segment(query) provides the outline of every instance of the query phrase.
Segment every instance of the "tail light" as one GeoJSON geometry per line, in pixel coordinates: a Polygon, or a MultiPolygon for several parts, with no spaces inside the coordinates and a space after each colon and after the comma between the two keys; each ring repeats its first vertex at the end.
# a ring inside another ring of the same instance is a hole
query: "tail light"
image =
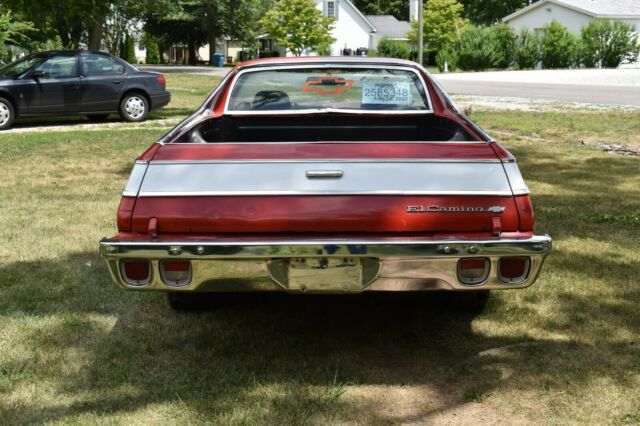
{"type": "Polygon", "coordinates": [[[140,286],[148,284],[151,279],[151,262],[144,260],[124,260],[120,262],[120,270],[122,277],[129,285],[140,286]]]}
{"type": "Polygon", "coordinates": [[[486,280],[490,270],[490,262],[488,258],[465,258],[458,261],[458,278],[462,283],[472,285],[481,283],[486,280]]]}
{"type": "Polygon", "coordinates": [[[120,203],[117,214],[117,227],[120,232],[127,232],[131,231],[131,223],[133,212],[134,206],[136,201],[136,197],[129,197],[123,196],[120,203]]]}
{"type": "Polygon", "coordinates": [[[162,261],[160,265],[160,271],[163,282],[170,286],[184,286],[190,283],[192,274],[191,265],[190,261],[162,261]]]}
{"type": "Polygon", "coordinates": [[[162,75],[158,75],[156,78],[156,79],[163,87],[163,89],[166,85],[166,78],[162,75]]]}
{"type": "Polygon", "coordinates": [[[534,218],[533,208],[531,202],[529,195],[523,195],[521,196],[516,196],[515,199],[519,217],[519,230],[524,232],[533,230],[534,218]]]}
{"type": "Polygon", "coordinates": [[[500,280],[506,283],[516,283],[524,281],[528,277],[530,266],[530,259],[527,257],[504,257],[499,260],[498,269],[498,276],[500,280]]]}

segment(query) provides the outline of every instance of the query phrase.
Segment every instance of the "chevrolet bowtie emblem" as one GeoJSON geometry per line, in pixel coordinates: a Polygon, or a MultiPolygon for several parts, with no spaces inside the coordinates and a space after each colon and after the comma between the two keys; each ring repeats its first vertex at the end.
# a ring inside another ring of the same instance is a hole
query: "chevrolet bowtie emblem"
{"type": "Polygon", "coordinates": [[[458,212],[479,213],[486,212],[496,214],[502,214],[506,209],[504,206],[491,206],[487,208],[483,207],[476,207],[460,205],[461,206],[447,206],[431,205],[427,206],[415,205],[406,207],[407,213],[423,213],[458,212]]]}

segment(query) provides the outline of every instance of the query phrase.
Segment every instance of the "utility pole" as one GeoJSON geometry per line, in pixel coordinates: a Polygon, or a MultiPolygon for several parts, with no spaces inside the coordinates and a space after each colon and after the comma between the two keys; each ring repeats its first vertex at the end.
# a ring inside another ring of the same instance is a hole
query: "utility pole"
{"type": "Polygon", "coordinates": [[[423,25],[423,15],[424,9],[423,4],[423,0],[418,0],[418,57],[418,63],[423,66],[423,54],[424,46],[423,25]]]}

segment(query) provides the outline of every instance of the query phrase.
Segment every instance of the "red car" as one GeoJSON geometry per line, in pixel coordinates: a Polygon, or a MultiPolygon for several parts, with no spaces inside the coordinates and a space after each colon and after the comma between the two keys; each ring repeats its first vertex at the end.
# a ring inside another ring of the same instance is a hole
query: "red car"
{"type": "Polygon", "coordinates": [[[534,219],[529,193],[513,156],[459,111],[433,78],[416,63],[394,59],[309,57],[250,61],[233,68],[199,109],[137,158],[117,213],[118,234],[99,243],[116,284],[130,290],[166,291],[171,307],[184,310],[198,301],[198,292],[283,291],[293,293],[359,293],[369,291],[455,291],[468,307],[483,308],[490,290],[526,288],[534,282],[551,247],[551,237],[533,234],[534,219]]]}

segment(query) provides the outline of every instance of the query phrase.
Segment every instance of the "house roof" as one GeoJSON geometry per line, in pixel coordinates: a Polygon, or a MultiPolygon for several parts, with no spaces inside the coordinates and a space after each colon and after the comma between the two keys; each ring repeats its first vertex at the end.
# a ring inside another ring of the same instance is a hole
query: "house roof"
{"type": "Polygon", "coordinates": [[[375,28],[376,34],[394,39],[408,39],[407,34],[410,31],[411,27],[410,23],[406,21],[400,21],[391,15],[367,15],[366,18],[375,28]]]}
{"type": "Polygon", "coordinates": [[[503,18],[503,21],[507,22],[519,16],[544,5],[544,4],[551,3],[559,5],[593,17],[602,18],[636,18],[640,19],[640,0],[542,0],[534,3],[503,18]]]}

